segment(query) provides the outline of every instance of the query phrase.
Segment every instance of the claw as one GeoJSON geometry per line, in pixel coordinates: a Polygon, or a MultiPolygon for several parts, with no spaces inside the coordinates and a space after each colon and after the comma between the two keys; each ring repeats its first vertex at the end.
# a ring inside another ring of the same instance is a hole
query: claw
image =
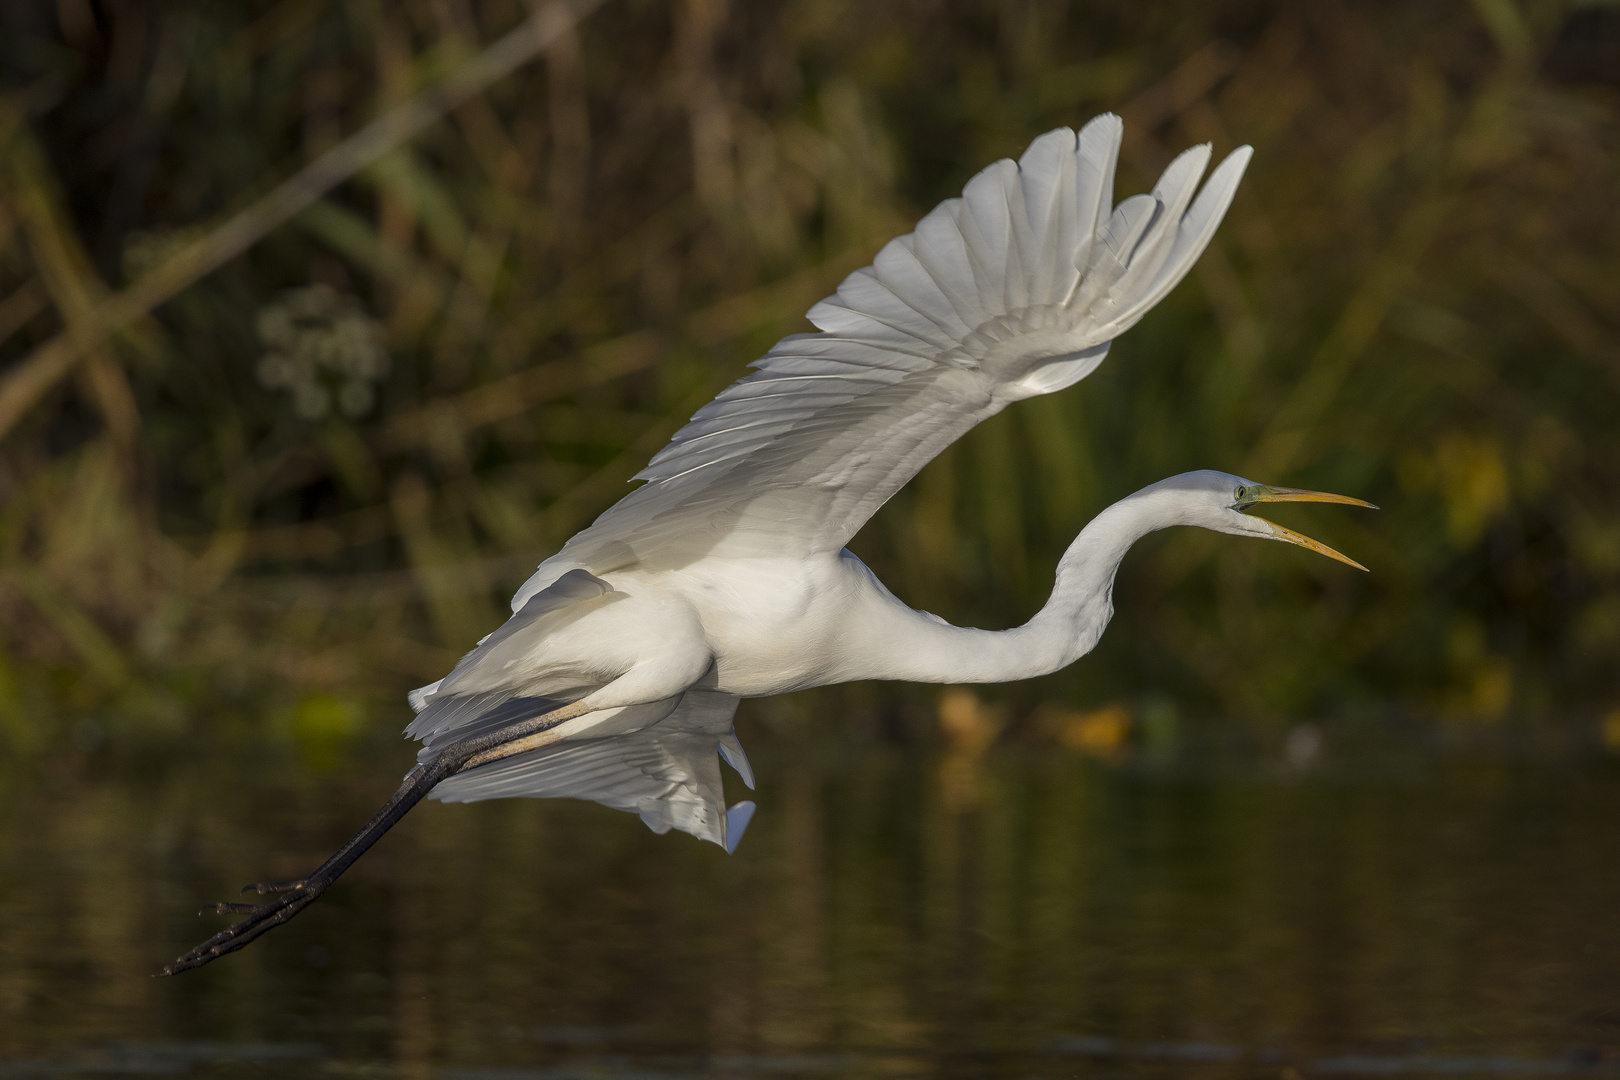
{"type": "Polygon", "coordinates": [[[308,888],[310,884],[308,878],[291,881],[252,883],[242,887],[241,893],[253,892],[259,895],[265,895],[289,892],[308,888]]]}
{"type": "Polygon", "coordinates": [[[206,908],[199,911],[199,915],[210,914],[226,914],[239,913],[250,914],[258,910],[261,905],[221,901],[216,903],[210,908],[206,908]]]}
{"type": "Polygon", "coordinates": [[[211,911],[221,914],[242,914],[246,916],[208,939],[161,969],[160,975],[169,976],[204,965],[225,954],[241,948],[265,932],[287,921],[319,897],[329,882],[307,879],[270,902],[256,905],[226,902],[217,902],[211,911]]]}

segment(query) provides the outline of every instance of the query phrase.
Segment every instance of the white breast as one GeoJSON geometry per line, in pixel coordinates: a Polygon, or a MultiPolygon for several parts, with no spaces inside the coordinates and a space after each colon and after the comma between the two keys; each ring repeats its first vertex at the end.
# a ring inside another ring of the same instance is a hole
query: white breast
{"type": "Polygon", "coordinates": [[[652,589],[677,594],[695,611],[716,664],[703,687],[741,696],[764,696],[837,681],[848,662],[839,649],[857,607],[868,600],[873,578],[853,555],[846,553],[818,558],[707,558],[680,570],[644,575],[632,569],[603,575],[614,588],[634,596],[652,589]]]}

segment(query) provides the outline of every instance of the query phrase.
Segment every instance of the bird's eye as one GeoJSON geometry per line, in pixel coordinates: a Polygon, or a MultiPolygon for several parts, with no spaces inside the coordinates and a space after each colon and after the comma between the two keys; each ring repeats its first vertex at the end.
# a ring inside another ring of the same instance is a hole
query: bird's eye
{"type": "Polygon", "coordinates": [[[1240,486],[1236,488],[1235,496],[1236,501],[1241,501],[1247,497],[1251,490],[1248,486],[1240,486]]]}

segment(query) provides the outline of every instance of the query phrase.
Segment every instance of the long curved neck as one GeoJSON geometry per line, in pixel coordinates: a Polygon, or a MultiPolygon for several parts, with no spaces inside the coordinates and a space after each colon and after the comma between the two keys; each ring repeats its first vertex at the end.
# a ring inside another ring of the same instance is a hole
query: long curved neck
{"type": "Polygon", "coordinates": [[[1051,673],[1071,664],[1094,648],[1112,616],[1112,589],[1117,570],[1126,552],[1141,536],[1176,523],[1164,502],[1150,487],[1106,508],[1082,530],[1059,561],[1052,593],[1043,608],[1024,626],[1002,631],[961,628],[934,621],[908,608],[904,626],[883,619],[890,647],[885,649],[885,672],[874,677],[912,681],[958,683],[1011,681],[1051,673]]]}

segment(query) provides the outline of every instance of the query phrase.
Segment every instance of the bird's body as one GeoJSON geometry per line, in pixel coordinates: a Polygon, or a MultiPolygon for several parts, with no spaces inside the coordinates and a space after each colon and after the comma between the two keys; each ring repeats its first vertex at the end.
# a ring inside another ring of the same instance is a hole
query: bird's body
{"type": "Polygon", "coordinates": [[[750,699],[857,680],[970,683],[1003,682],[1051,673],[1091,651],[1112,613],[1111,584],[1120,558],[1139,535],[1162,526],[1137,497],[1113,506],[1079,537],[1057,570],[1058,584],[1048,605],[1023,627],[999,631],[958,627],[900,601],[859,558],[847,550],[802,556],[707,557],[683,568],[665,570],[621,569],[598,577],[611,591],[580,602],[585,609],[568,625],[548,630],[539,646],[483,658],[468,670],[484,676],[454,685],[461,693],[511,691],[529,696],[566,700],[578,687],[599,686],[592,704],[607,709],[696,688],[750,699]],[[637,672],[630,686],[608,688],[632,672],[637,672]]]}
{"type": "Polygon", "coordinates": [[[613,591],[571,625],[547,634],[543,649],[526,652],[497,674],[455,688],[483,693],[508,689],[530,696],[565,700],[576,687],[597,685],[592,705],[607,709],[696,688],[750,699],[869,678],[927,682],[995,682],[1041,674],[1065,665],[1029,651],[1016,630],[1002,633],[954,627],[900,602],[856,556],[846,551],[800,558],[768,557],[708,560],[680,570],[652,572],[629,569],[605,574],[599,579],[613,591]]]}
{"type": "Polygon", "coordinates": [[[447,677],[411,695],[418,716],[406,731],[423,742],[417,766],[379,816],[312,877],[285,885],[283,898],[252,909],[247,918],[166,968],[184,971],[232,950],[302,909],[422,796],[460,802],[518,795],[583,797],[637,813],[658,832],[676,828],[734,849],[753,805],[724,806],[717,754],[754,782],[731,723],[738,700],[859,679],[974,684],[1022,679],[1059,670],[1093,649],[1111,617],[1114,574],[1131,544],[1150,531],[1181,524],[1292,542],[1344,559],[1320,544],[1243,512],[1263,501],[1360,501],[1262,485],[1218,471],[1189,472],[1146,488],[1102,511],[1076,538],[1056,567],[1052,597],[1025,625],[1000,631],[955,627],[896,598],[845,545],[870,516],[943,448],[1013,402],[1070,387],[1097,368],[1111,344],[1177,284],[1207,245],[1234,195],[1250,151],[1236,150],[1197,188],[1211,154],[1207,146],[1190,149],[1171,162],[1152,192],[1110,206],[1122,130],[1118,118],[1104,115],[1078,133],[1063,128],[1038,138],[1019,160],[993,164],[808,312],[819,332],[788,336],[683,427],[637,478],[644,482],[546,561],[512,599],[513,616],[470,651],[447,677]]]}
{"type": "Polygon", "coordinates": [[[514,595],[512,620],[466,656],[451,675],[414,696],[420,714],[408,732],[424,741],[424,764],[457,737],[548,714],[566,703],[581,711],[529,745],[524,757],[472,767],[433,792],[441,800],[554,794],[574,744],[613,737],[631,756],[619,771],[596,761],[593,786],[569,779],[567,793],[638,810],[652,819],[727,844],[718,774],[687,756],[650,768],[641,744],[682,723],[688,690],[737,699],[861,679],[949,682],[1000,682],[1054,671],[1091,650],[1107,621],[1112,570],[1144,519],[1138,503],[1104,512],[1063,560],[1051,602],[1025,626],[996,632],[954,627],[899,602],[844,546],[869,517],[937,453],[975,425],[1017,401],[1072,386],[1102,363],[1112,342],[1182,278],[1214,233],[1249,156],[1246,147],[1231,155],[1197,191],[1211,152],[1207,146],[1187,150],[1168,167],[1153,192],[1110,205],[1122,126],[1104,115],[1077,133],[1063,128],[1036,139],[1018,164],[1004,160],[978,173],[959,199],[947,200],[808,313],[820,333],[790,335],[695,416],[637,477],[645,482],[567,543],[514,595]],[[672,818],[661,805],[679,790],[690,802],[672,818]]]}

